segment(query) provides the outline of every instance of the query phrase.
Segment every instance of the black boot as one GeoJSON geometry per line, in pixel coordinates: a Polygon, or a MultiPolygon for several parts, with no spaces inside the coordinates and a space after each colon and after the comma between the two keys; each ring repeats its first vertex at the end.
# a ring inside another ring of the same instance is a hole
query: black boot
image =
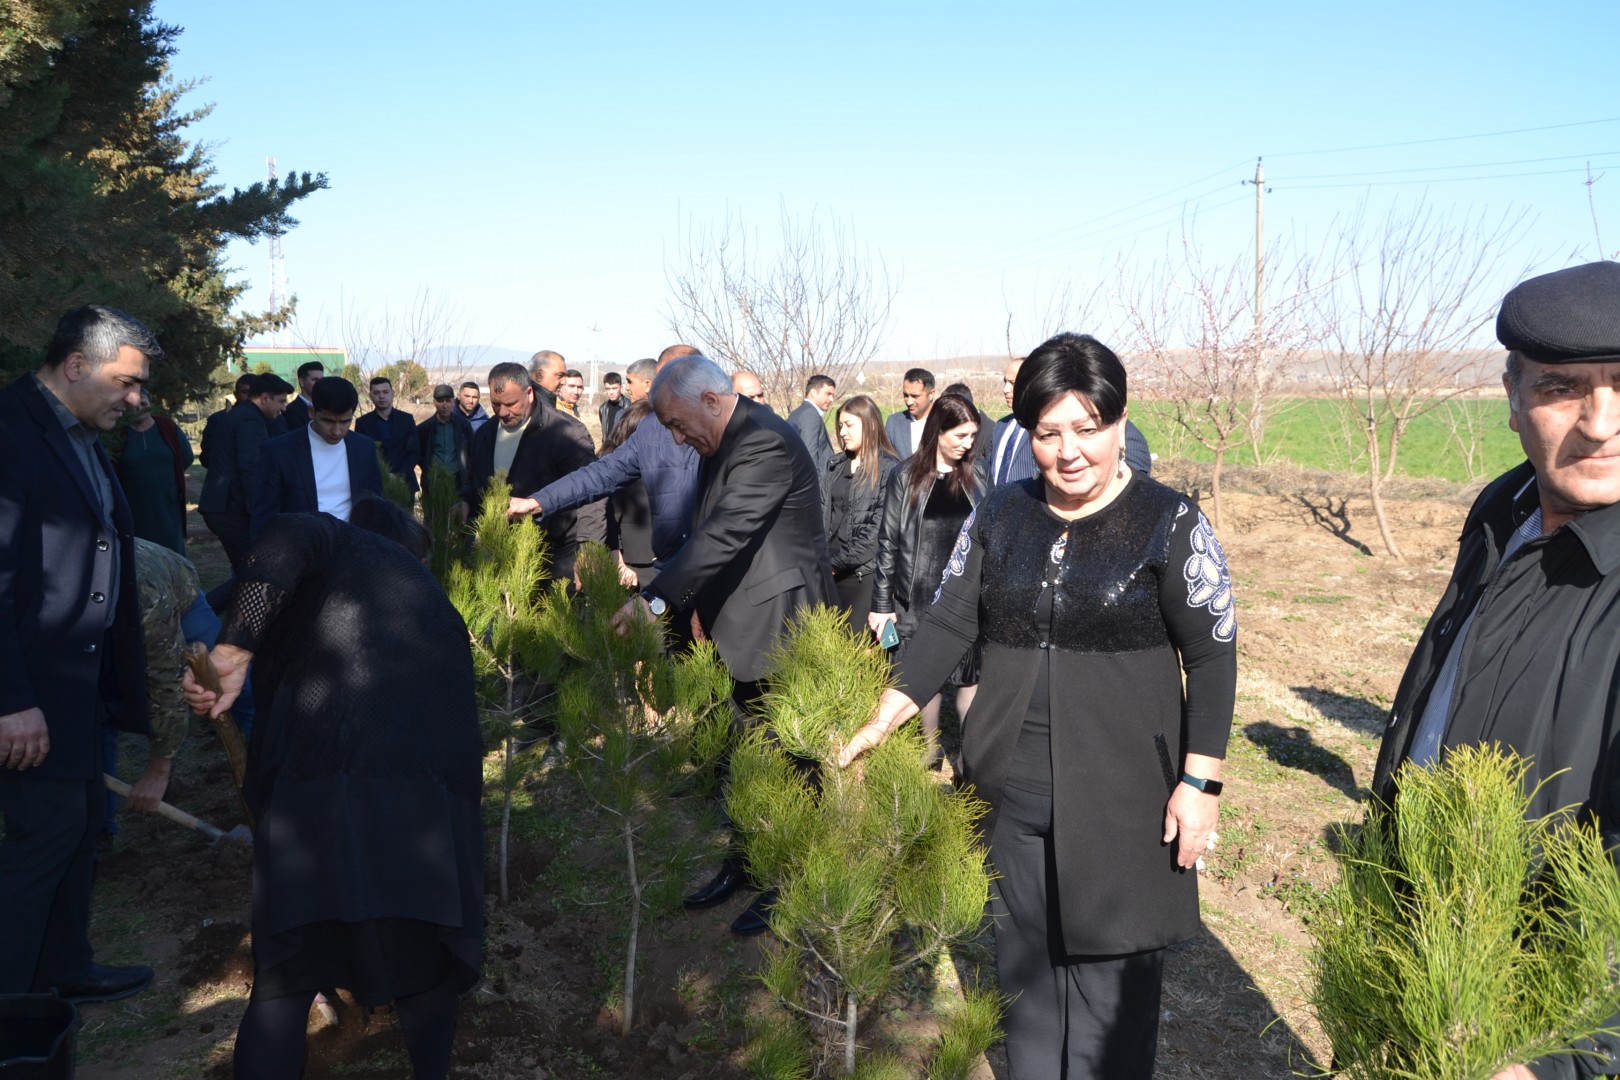
{"type": "Polygon", "coordinates": [[[712,880],[683,899],[683,906],[688,910],[701,910],[721,904],[731,897],[743,882],[744,876],[740,862],[735,858],[727,857],[712,880]]]}
{"type": "Polygon", "coordinates": [[[768,916],[778,897],[777,889],[768,889],[758,895],[731,925],[731,931],[742,936],[755,936],[769,929],[768,916]]]}

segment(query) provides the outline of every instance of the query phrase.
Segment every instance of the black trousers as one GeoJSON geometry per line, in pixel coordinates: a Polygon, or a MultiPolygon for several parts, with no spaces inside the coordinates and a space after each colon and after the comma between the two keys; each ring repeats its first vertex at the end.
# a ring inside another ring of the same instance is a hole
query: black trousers
{"type": "Polygon", "coordinates": [[[1001,992],[1012,997],[1003,1023],[1013,1080],[1153,1080],[1165,950],[1103,956],[1065,956],[1060,931],[1051,797],[1010,787],[1004,788],[989,852],[999,877],[991,899],[1001,992]]]}
{"type": "Polygon", "coordinates": [[[243,562],[251,549],[250,528],[251,520],[249,514],[234,512],[212,511],[201,511],[204,522],[219,541],[230,563],[233,576],[239,573],[243,562]]]}
{"type": "Polygon", "coordinates": [[[101,826],[106,793],[101,780],[58,780],[10,774],[0,777],[0,814],[4,830],[0,843],[0,994],[39,992],[84,981],[93,958],[88,936],[94,845],[101,826]]]}
{"type": "Polygon", "coordinates": [[[858,632],[866,630],[875,583],[875,573],[870,571],[834,579],[838,600],[838,606],[848,613],[851,628],[858,632]]]}

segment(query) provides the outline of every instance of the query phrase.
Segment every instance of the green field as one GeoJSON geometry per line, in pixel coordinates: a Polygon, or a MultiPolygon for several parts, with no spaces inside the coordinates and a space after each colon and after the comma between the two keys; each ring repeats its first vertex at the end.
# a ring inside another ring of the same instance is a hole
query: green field
{"type": "MultiPolygon", "coordinates": [[[[1465,482],[1482,480],[1499,474],[1524,460],[1518,437],[1508,429],[1505,399],[1470,399],[1448,403],[1412,421],[1401,442],[1396,468],[1399,475],[1465,482]]],[[[1264,465],[1288,462],[1307,468],[1336,472],[1365,472],[1366,456],[1361,424],[1348,403],[1336,398],[1305,398],[1280,401],[1267,425],[1259,459],[1264,465]]],[[[1168,457],[1210,460],[1213,456],[1178,428],[1168,403],[1136,402],[1129,411],[1134,422],[1142,429],[1155,453],[1168,457]]],[[[1227,458],[1230,464],[1256,465],[1255,453],[1247,446],[1227,458]]]]}

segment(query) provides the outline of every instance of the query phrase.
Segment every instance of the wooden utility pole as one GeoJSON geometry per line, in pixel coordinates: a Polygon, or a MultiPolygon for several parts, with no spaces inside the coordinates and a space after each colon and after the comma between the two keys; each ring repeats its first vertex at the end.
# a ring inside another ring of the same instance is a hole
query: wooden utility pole
{"type": "Polygon", "coordinates": [[[1254,185],[1256,189],[1255,256],[1255,337],[1257,342],[1261,339],[1263,328],[1263,285],[1264,263],[1263,228],[1263,197],[1266,190],[1264,178],[1262,159],[1257,157],[1255,178],[1251,181],[1244,181],[1254,185]]]}

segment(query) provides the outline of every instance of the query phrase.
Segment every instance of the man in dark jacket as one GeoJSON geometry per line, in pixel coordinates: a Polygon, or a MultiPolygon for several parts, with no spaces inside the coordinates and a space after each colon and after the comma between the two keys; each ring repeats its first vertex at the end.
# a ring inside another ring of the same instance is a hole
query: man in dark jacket
{"type": "Polygon", "coordinates": [[[283,418],[289,432],[296,431],[309,423],[311,412],[311,395],[314,385],[325,376],[324,367],[322,361],[309,361],[297,367],[298,395],[287,406],[283,418]]]}
{"type": "Polygon", "coordinates": [[[232,407],[217,430],[210,437],[206,476],[197,506],[206,524],[219,540],[235,574],[248,553],[251,541],[252,501],[257,480],[256,473],[263,447],[271,437],[271,424],[281,416],[292,386],[274,374],[255,375],[248,389],[249,399],[232,407]]]}
{"type": "MultiPolygon", "coordinates": [[[[647,496],[655,565],[661,565],[680,550],[691,530],[690,516],[697,484],[699,457],[690,447],[678,444],[662,424],[643,422],[616,451],[522,498],[523,489],[515,486],[508,515],[567,513],[586,503],[605,498],[641,480],[647,496]]],[[[675,345],[665,349],[657,360],[639,360],[627,369],[627,384],[632,403],[648,392],[657,369],[675,359],[698,352],[690,345],[675,345]]]]}
{"type": "Polygon", "coordinates": [[[55,990],[70,1001],[114,1000],[140,991],[153,977],[150,968],[112,968],[94,964],[88,934],[92,857],[105,803],[100,761],[100,718],[107,713],[122,729],[147,733],[148,711],[131,512],[98,437],[139,401],[139,393],[162,350],[144,325],[116,309],[93,305],[71,310],[60,320],[41,367],[0,392],[0,459],[11,464],[0,472],[0,819],[0,995],[55,990]]]}
{"type": "MultiPolygon", "coordinates": [[[[1398,690],[1374,779],[1374,794],[1393,802],[1396,770],[1404,761],[1431,763],[1453,746],[1496,743],[1532,758],[1524,788],[1534,794],[1529,812],[1537,817],[1571,804],[1595,818],[1609,847],[1620,838],[1620,749],[1615,725],[1620,698],[1620,428],[1620,263],[1602,261],[1529,279],[1508,292],[1499,313],[1496,336],[1509,351],[1504,381],[1509,397],[1510,423],[1529,460],[1490,483],[1477,499],[1465,523],[1452,578],[1419,643],[1398,690]]],[[[1600,1037],[1595,1055],[1557,1055],[1503,1070],[1495,1080],[1570,1080],[1614,1073],[1620,1035],[1600,1037]]]]}
{"type": "Polygon", "coordinates": [[[609,372],[603,379],[604,400],[598,405],[598,417],[602,439],[604,443],[609,438],[618,419],[630,404],[623,395],[623,380],[619,372],[609,372]]]}
{"type": "MultiPolygon", "coordinates": [[[[582,445],[574,429],[583,427],[554,409],[542,408],[527,370],[518,363],[496,364],[489,376],[490,399],[496,422],[487,424],[474,434],[469,453],[469,471],[462,479],[461,496],[465,512],[475,514],[495,473],[504,471],[513,491],[534,491],[591,463],[595,458],[587,437],[582,445]]],[[[542,523],[550,551],[552,578],[570,582],[579,545],[588,540],[606,541],[605,505],[598,500],[573,511],[548,515],[542,523]]]]}
{"type": "Polygon", "coordinates": [[[374,409],[355,422],[355,432],[375,441],[380,448],[389,471],[407,481],[410,492],[418,491],[416,473],[418,445],[415,417],[394,407],[394,389],[389,378],[378,375],[370,380],[368,391],[374,409]]]}
{"type": "MultiPolygon", "coordinates": [[[[215,433],[221,429],[230,411],[231,405],[210,414],[206,419],[198,445],[197,460],[206,469],[210,467],[211,451],[215,433]]],[[[233,406],[249,400],[251,387],[257,376],[250,372],[239,375],[235,381],[233,406]]]]}
{"type": "MultiPolygon", "coordinates": [[[[703,459],[689,540],[662,568],[652,583],[626,603],[615,619],[653,618],[667,612],[694,612],[705,634],[713,640],[735,683],[734,700],[744,709],[759,697],[774,647],[796,612],[809,605],[837,603],[821,512],[819,481],[807,448],[784,419],[733,392],[729,377],[710,359],[697,353],[670,361],[653,382],[651,400],[660,421],[679,444],[690,447],[703,459]]],[[[742,882],[741,869],[729,859],[710,883],[686,898],[687,907],[703,909],[726,900],[742,882]]],[[[768,892],[755,901],[731,926],[739,934],[756,934],[767,928],[766,912],[773,898],[768,892]]]]}
{"type": "Polygon", "coordinates": [[[468,455],[474,429],[457,408],[455,390],[448,384],[438,384],[433,393],[435,414],[417,425],[418,459],[424,485],[428,472],[437,463],[450,474],[459,490],[460,479],[468,470],[468,455]]]}
{"type": "Polygon", "coordinates": [[[836,382],[825,374],[814,374],[807,380],[804,401],[788,415],[788,421],[804,442],[816,467],[818,479],[825,473],[834,453],[826,428],[825,413],[836,396],[836,382]]]}
{"type": "Polygon", "coordinates": [[[271,439],[264,448],[256,471],[250,534],[255,541],[271,519],[282,513],[324,512],[347,522],[352,505],[367,494],[382,497],[383,487],[374,441],[351,430],[359,396],[353,384],[338,376],[318,380],[311,392],[310,422],[303,428],[271,439]]]}
{"type": "Polygon", "coordinates": [[[465,381],[460,385],[457,395],[457,406],[459,415],[467,421],[475,433],[490,418],[481,403],[481,392],[478,384],[473,381],[465,381]]]}

